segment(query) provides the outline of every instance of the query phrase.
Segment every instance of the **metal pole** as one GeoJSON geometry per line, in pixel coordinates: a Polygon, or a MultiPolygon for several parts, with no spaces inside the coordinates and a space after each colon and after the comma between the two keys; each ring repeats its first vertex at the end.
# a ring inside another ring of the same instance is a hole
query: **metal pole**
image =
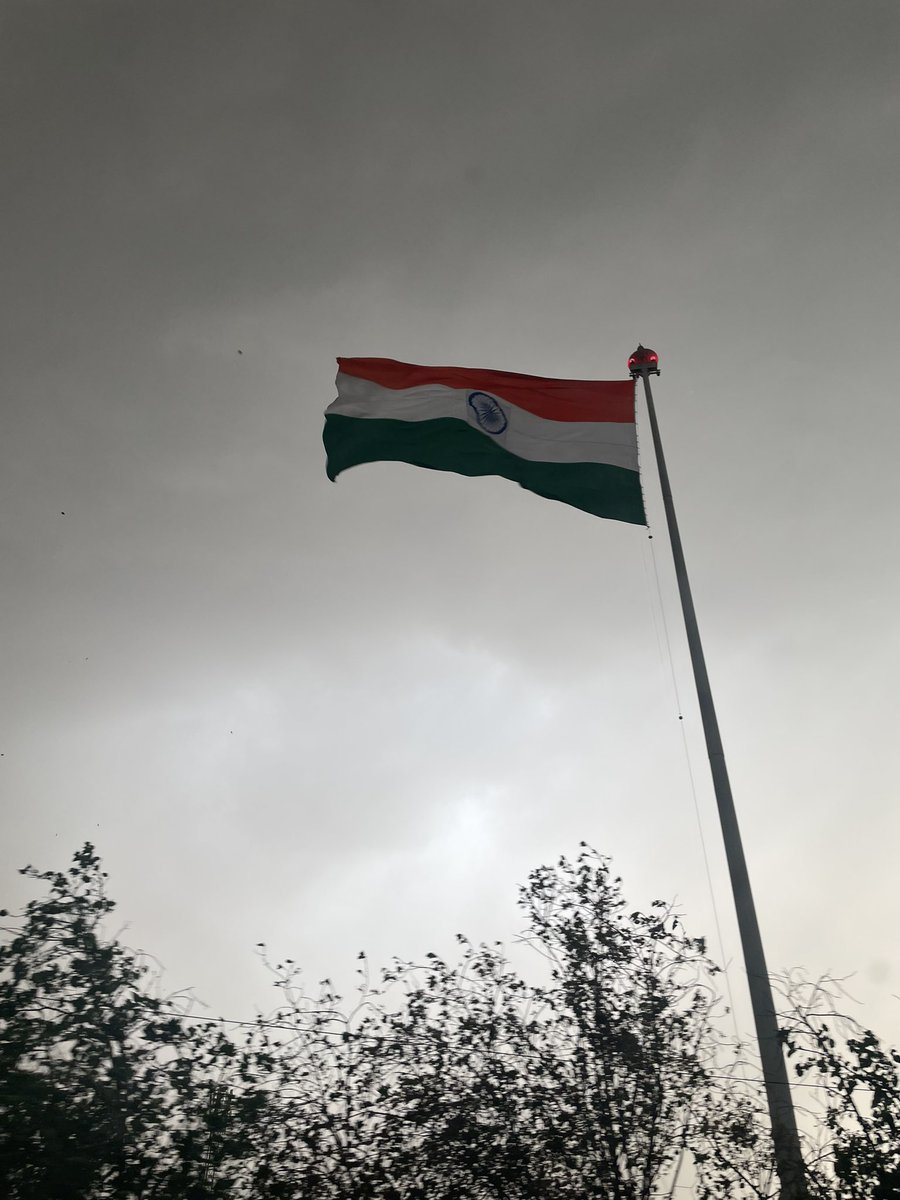
{"type": "Polygon", "coordinates": [[[771,1123],[781,1200],[807,1200],[806,1177],[786,1066],[780,1042],[775,1007],[737,818],[687,572],[649,380],[650,373],[658,374],[656,355],[639,347],[629,364],[633,376],[641,375],[643,382],[692,665],[738,921],[771,1123]]]}

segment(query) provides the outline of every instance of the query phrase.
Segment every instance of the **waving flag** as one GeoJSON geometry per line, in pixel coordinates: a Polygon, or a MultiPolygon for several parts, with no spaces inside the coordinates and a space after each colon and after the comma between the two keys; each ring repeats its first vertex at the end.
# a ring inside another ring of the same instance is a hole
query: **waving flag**
{"type": "Polygon", "coordinates": [[[340,358],[337,378],[338,398],[327,408],[324,435],[329,479],[350,467],[374,461],[396,461],[471,476],[500,475],[543,497],[564,502],[593,515],[641,524],[646,523],[638,467],[633,380],[604,382],[556,379],[481,369],[417,366],[379,358],[340,358]]]}

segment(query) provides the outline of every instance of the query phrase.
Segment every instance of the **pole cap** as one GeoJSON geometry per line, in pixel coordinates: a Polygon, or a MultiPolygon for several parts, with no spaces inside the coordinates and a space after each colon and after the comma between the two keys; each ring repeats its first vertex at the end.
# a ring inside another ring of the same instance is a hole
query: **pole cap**
{"type": "Polygon", "coordinates": [[[656,352],[639,344],[637,348],[628,359],[628,366],[630,373],[633,378],[647,374],[660,375],[658,364],[659,360],[656,352]]]}

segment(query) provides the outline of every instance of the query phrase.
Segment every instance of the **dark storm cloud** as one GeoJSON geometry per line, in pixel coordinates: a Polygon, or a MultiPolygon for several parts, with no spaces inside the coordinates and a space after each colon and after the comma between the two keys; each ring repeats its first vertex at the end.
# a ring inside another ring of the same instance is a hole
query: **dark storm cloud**
{"type": "MultiPolygon", "coordinates": [[[[387,265],[424,256],[426,264],[473,258],[486,235],[504,245],[547,232],[581,211],[616,221],[677,196],[700,159],[702,194],[687,190],[698,219],[754,183],[753,173],[779,166],[790,176],[812,161],[832,188],[819,197],[825,209],[854,182],[845,159],[840,180],[828,179],[829,142],[843,131],[821,121],[823,107],[845,119],[894,86],[889,46],[899,27],[896,10],[885,4],[875,19],[861,20],[845,5],[662,6],[455,4],[161,4],[20,5],[6,21],[4,88],[14,120],[7,135],[18,221],[7,224],[22,284],[36,302],[71,306],[74,317],[104,297],[147,319],[160,308],[286,287],[311,288],[366,261],[387,265]],[[806,117],[811,129],[785,162],[779,144],[806,117]]],[[[871,171],[864,134],[851,130],[871,171]]]]}
{"type": "Polygon", "coordinates": [[[898,296],[899,10],[891,3],[654,4],[449,2],[72,3],[7,3],[2,16],[3,288],[5,649],[9,865],[59,858],[98,829],[144,941],[178,970],[192,970],[198,944],[217,947],[200,971],[221,996],[246,996],[234,979],[234,951],[273,931],[326,970],[361,946],[413,952],[461,924],[508,923],[514,884],[526,868],[589,835],[622,859],[651,894],[679,892],[706,904],[675,718],[653,632],[654,573],[640,532],[604,525],[489,480],[468,481],[376,465],[326,484],[319,435],[337,353],[372,353],[574,375],[616,375],[637,337],[660,340],[662,418],[747,831],[779,962],[852,959],[855,901],[847,897],[837,950],[796,899],[829,889],[841,861],[869,861],[865,906],[887,914],[895,753],[889,723],[898,569],[885,544],[897,511],[895,400],[860,369],[893,338],[898,296]]]}

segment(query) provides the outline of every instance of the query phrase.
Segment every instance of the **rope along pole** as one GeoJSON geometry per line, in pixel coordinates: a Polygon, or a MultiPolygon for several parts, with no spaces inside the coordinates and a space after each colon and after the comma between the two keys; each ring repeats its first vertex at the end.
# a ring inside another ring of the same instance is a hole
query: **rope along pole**
{"type": "Polygon", "coordinates": [[[633,378],[642,378],[687,637],[737,917],[771,1124],[781,1200],[808,1200],[804,1165],[786,1066],[780,1041],[776,1014],[749,877],[695,611],[666,466],[649,379],[651,373],[659,375],[657,355],[640,346],[628,362],[633,378]]]}

